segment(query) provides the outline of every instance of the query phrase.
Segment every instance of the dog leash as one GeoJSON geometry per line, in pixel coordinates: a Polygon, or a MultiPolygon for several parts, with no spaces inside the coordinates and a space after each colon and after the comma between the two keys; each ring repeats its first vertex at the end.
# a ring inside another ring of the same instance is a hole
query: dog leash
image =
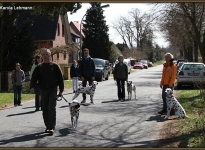
{"type": "Polygon", "coordinates": [[[61,101],[63,99],[67,102],[68,102],[63,96],[57,95],[57,101],[61,101]]]}

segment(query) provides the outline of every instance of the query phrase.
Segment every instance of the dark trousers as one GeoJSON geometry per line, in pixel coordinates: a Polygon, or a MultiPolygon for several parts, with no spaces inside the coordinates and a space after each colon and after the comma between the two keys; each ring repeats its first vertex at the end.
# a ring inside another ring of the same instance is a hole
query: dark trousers
{"type": "MultiPolygon", "coordinates": [[[[83,87],[86,87],[87,83],[88,81],[90,86],[92,83],[92,77],[84,77],[84,81],[82,81],[83,87]]],[[[83,96],[83,100],[86,100],[86,94],[84,93],[81,95],[83,96]]]]}
{"type": "Polygon", "coordinates": [[[21,98],[22,92],[22,85],[18,86],[14,85],[13,87],[14,91],[14,105],[20,105],[21,104],[21,100],[22,96],[21,98]]]}
{"type": "MultiPolygon", "coordinates": [[[[163,108],[164,109],[162,110],[167,111],[167,105],[166,100],[166,96],[165,92],[166,88],[169,88],[169,85],[163,85],[162,92],[163,108]]],[[[173,86],[171,89],[173,90],[173,86]]]]}
{"type": "Polygon", "coordinates": [[[42,104],[41,108],[43,112],[43,115],[44,123],[47,129],[55,129],[56,121],[56,102],[57,92],[57,88],[51,88],[53,89],[49,89],[41,90],[41,102],[42,100],[41,104],[42,104]]]}
{"type": "Polygon", "coordinates": [[[125,79],[116,79],[118,92],[118,98],[120,99],[121,98],[125,98],[125,79]]]}
{"type": "Polygon", "coordinates": [[[37,108],[41,107],[41,101],[40,88],[38,83],[37,82],[35,89],[35,107],[37,108]]]}

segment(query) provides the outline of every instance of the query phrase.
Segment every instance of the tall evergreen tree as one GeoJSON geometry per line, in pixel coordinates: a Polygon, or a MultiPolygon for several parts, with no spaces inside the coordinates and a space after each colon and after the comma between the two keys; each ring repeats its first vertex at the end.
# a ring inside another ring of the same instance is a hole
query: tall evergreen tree
{"type": "Polygon", "coordinates": [[[90,53],[91,57],[96,58],[108,59],[108,61],[110,57],[111,47],[109,43],[109,38],[108,31],[109,29],[107,24],[106,26],[105,16],[104,18],[103,11],[105,11],[101,8],[101,3],[97,2],[92,2],[94,3],[89,3],[91,4],[91,8],[87,10],[86,17],[86,18],[83,22],[84,29],[83,30],[85,37],[83,40],[83,47],[81,48],[87,47],[90,51],[90,53]]]}

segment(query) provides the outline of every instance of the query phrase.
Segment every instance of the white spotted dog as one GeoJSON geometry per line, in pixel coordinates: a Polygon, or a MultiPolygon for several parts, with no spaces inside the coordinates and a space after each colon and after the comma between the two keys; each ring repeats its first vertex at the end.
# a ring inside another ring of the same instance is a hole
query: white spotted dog
{"type": "MultiPolygon", "coordinates": [[[[83,87],[82,82],[83,81],[78,81],[78,88],[79,88],[83,87]]],[[[87,86],[89,86],[88,81],[86,85],[87,86]]]]}
{"type": "Polygon", "coordinates": [[[97,81],[93,81],[91,86],[82,87],[77,89],[74,96],[73,96],[72,100],[74,100],[77,96],[78,98],[79,94],[84,93],[90,95],[90,99],[92,104],[94,104],[93,101],[93,97],[95,92],[96,86],[98,83],[97,81]]]}
{"type": "Polygon", "coordinates": [[[128,95],[128,99],[132,100],[132,90],[134,92],[135,98],[136,100],[136,86],[131,82],[133,81],[127,81],[127,89],[128,95]]]}
{"type": "Polygon", "coordinates": [[[80,108],[79,110],[80,104],[77,100],[73,100],[72,102],[69,102],[70,113],[71,117],[72,128],[75,130],[77,127],[78,120],[79,116],[79,112],[80,108]]]}
{"type": "Polygon", "coordinates": [[[167,88],[165,91],[166,96],[167,108],[167,117],[166,115],[165,119],[168,119],[170,115],[171,109],[173,109],[178,116],[178,118],[176,119],[188,118],[184,109],[174,96],[173,93],[172,89],[171,88],[167,88]]]}

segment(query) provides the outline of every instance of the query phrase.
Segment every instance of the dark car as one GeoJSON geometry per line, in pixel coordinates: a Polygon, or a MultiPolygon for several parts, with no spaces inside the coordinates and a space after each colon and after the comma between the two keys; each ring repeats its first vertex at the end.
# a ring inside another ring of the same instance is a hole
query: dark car
{"type": "Polygon", "coordinates": [[[143,63],[139,62],[136,62],[133,67],[133,69],[143,69],[144,67],[143,63]]]}
{"type": "Polygon", "coordinates": [[[153,67],[153,63],[152,62],[148,62],[148,67],[153,67]]]}
{"type": "Polygon", "coordinates": [[[142,60],[139,62],[143,63],[145,69],[148,69],[148,64],[147,60],[142,60]]]}
{"type": "Polygon", "coordinates": [[[96,73],[95,77],[96,81],[103,81],[103,79],[108,80],[109,78],[110,72],[111,68],[110,70],[110,65],[108,60],[101,59],[99,58],[93,58],[94,63],[95,65],[96,73]]]}

